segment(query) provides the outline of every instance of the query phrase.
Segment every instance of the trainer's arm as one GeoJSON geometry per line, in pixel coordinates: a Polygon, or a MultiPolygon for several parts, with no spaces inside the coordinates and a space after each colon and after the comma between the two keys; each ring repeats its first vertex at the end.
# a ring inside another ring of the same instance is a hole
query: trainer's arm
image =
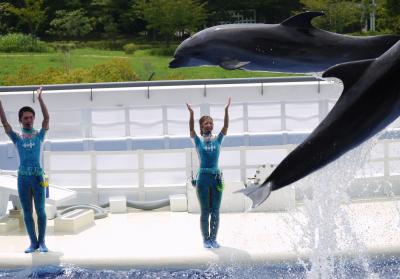
{"type": "Polygon", "coordinates": [[[194,112],[190,105],[187,102],[186,104],[188,109],[190,113],[189,125],[190,133],[190,137],[193,138],[197,135],[196,134],[194,127],[194,112]]]}
{"type": "Polygon", "coordinates": [[[5,112],[3,108],[1,100],[0,101],[0,116],[3,127],[4,127],[5,133],[9,134],[12,129],[11,125],[8,123],[5,112]]]}
{"type": "Polygon", "coordinates": [[[42,128],[46,130],[50,129],[49,128],[49,114],[46,106],[43,100],[42,96],[43,92],[42,93],[43,88],[41,87],[37,90],[38,98],[40,105],[43,116],[42,128]]]}
{"type": "Polygon", "coordinates": [[[224,125],[221,131],[221,132],[224,136],[228,133],[227,132],[229,125],[229,115],[228,111],[231,103],[231,99],[229,96],[228,101],[228,102],[225,107],[225,108],[224,125]]]}

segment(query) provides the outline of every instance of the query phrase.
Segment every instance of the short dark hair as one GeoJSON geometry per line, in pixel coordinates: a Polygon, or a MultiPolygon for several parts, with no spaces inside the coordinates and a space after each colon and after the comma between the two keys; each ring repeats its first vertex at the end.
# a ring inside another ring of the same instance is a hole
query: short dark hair
{"type": "Polygon", "coordinates": [[[24,112],[30,112],[34,115],[32,116],[35,116],[35,112],[34,109],[28,106],[23,106],[25,107],[22,107],[19,111],[18,115],[19,119],[20,122],[24,112]]]}
{"type": "Polygon", "coordinates": [[[201,135],[203,135],[202,125],[206,120],[210,120],[213,121],[212,117],[207,115],[202,116],[199,120],[200,132],[201,135]]]}

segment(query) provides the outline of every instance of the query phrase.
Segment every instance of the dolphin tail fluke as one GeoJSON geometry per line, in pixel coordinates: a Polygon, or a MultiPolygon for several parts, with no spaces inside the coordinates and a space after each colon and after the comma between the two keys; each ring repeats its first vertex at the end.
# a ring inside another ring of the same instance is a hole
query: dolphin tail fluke
{"type": "Polygon", "coordinates": [[[234,193],[242,193],[251,199],[252,203],[252,208],[256,208],[268,198],[271,192],[271,185],[270,183],[266,183],[260,186],[258,185],[252,185],[240,190],[239,190],[234,193]]]}

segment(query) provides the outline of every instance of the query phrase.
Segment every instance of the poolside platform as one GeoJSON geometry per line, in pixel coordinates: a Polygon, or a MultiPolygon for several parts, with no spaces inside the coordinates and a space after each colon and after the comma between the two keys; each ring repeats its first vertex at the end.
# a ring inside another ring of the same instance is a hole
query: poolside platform
{"type": "MultiPolygon", "coordinates": [[[[296,232],[296,222],[290,222],[294,216],[297,220],[304,218],[301,205],[289,212],[268,212],[226,213],[222,214],[218,239],[221,245],[219,249],[203,249],[199,226],[199,215],[183,212],[129,210],[128,214],[110,214],[107,218],[96,220],[94,225],[76,234],[54,232],[54,221],[48,221],[47,242],[50,252],[42,253],[23,254],[28,244],[28,236],[22,231],[16,230],[0,235],[0,268],[11,268],[47,265],[71,264],[83,267],[122,268],[158,268],[201,267],[217,264],[225,265],[234,264],[280,263],[287,261],[296,261],[300,258],[307,258],[311,251],[306,249],[299,249],[305,241],[296,232]]],[[[400,200],[375,200],[353,203],[346,207],[353,233],[365,249],[368,256],[400,256],[400,200]]],[[[341,253],[351,255],[354,251],[341,242],[339,237],[338,241],[341,253]]],[[[337,234],[346,233],[340,228],[337,234]]]]}

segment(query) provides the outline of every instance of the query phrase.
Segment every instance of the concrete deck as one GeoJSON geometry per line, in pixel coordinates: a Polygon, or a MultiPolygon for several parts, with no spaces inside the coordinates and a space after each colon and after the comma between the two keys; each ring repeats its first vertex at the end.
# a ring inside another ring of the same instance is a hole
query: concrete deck
{"type": "MultiPolygon", "coordinates": [[[[53,221],[49,221],[46,241],[50,251],[49,253],[24,254],[23,250],[28,246],[28,238],[24,232],[16,231],[0,236],[0,268],[9,268],[48,264],[72,264],[84,267],[128,267],[132,268],[147,267],[195,267],[206,266],[212,263],[224,264],[235,263],[274,263],[306,257],[311,252],[306,249],[297,251],[303,241],[295,232],[295,224],[288,221],[292,215],[302,219],[301,206],[293,212],[221,214],[221,220],[218,238],[222,247],[218,249],[203,249],[199,226],[199,214],[177,213],[165,211],[132,211],[126,214],[111,214],[105,219],[96,220],[96,224],[75,235],[62,234],[54,232],[53,221]]],[[[358,240],[364,244],[369,255],[400,255],[399,201],[376,201],[351,204],[348,208],[352,229],[358,240]]],[[[346,245],[342,246],[344,253],[353,253],[347,250],[346,245]]]]}

